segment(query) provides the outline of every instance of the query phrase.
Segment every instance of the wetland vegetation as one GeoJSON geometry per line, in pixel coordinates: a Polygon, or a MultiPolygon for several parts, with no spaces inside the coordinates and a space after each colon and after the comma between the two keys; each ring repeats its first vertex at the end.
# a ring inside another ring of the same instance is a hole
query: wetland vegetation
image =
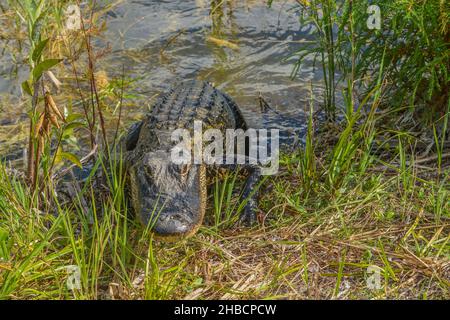
{"type": "Polygon", "coordinates": [[[0,89],[0,299],[449,299],[450,278],[450,143],[449,127],[450,5],[445,0],[343,1],[320,0],[218,1],[150,1],[148,5],[128,1],[2,0],[0,4],[1,85],[0,89]],[[206,221],[197,234],[176,244],[154,240],[151,232],[134,220],[126,200],[124,164],[114,148],[130,124],[141,117],[171,78],[203,78],[229,92],[259,126],[278,126],[290,134],[287,147],[281,156],[279,174],[265,178],[259,203],[258,226],[248,228],[236,226],[236,215],[242,208],[239,191],[243,186],[236,171],[211,181],[206,221]],[[380,28],[368,28],[369,5],[377,5],[381,14],[380,28]],[[308,127],[306,134],[294,140],[300,122],[308,127]],[[269,104],[269,120],[258,107],[269,104]],[[328,122],[318,121],[318,113],[325,112],[328,122]]]}

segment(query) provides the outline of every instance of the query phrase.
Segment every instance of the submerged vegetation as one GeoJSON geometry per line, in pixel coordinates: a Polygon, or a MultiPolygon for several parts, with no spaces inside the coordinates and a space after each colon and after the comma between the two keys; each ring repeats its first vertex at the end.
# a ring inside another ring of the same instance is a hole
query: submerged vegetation
{"type": "MultiPolygon", "coordinates": [[[[335,299],[382,298],[448,299],[450,282],[450,147],[448,123],[450,111],[449,88],[449,4],[443,0],[421,1],[405,0],[376,2],[381,12],[381,28],[372,30],[367,28],[367,1],[296,1],[295,11],[303,25],[311,25],[317,39],[297,52],[286,52],[286,56],[298,58],[291,75],[295,82],[305,57],[314,57],[316,71],[323,74],[323,104],[315,105],[312,87],[306,146],[281,155],[279,175],[267,178],[261,186],[259,227],[245,228],[235,226],[236,212],[242,209],[240,173],[232,172],[212,182],[207,221],[194,237],[175,243],[164,243],[154,240],[150,231],[134,220],[127,203],[123,162],[113,150],[128,120],[122,115],[128,99],[134,99],[132,84],[124,71],[119,79],[109,79],[95,64],[109,50],[94,45],[106,27],[103,16],[121,1],[102,7],[95,0],[81,6],[81,23],[71,31],[67,27],[68,5],[78,2],[56,0],[19,0],[1,6],[1,38],[14,60],[29,67],[29,76],[22,85],[24,97],[21,103],[31,125],[20,129],[20,142],[29,144],[25,168],[13,168],[7,163],[0,164],[0,299],[171,299],[302,298],[335,299]],[[324,107],[332,122],[319,124],[311,110],[324,107]],[[89,168],[90,172],[80,183],[73,173],[75,167],[89,168]],[[336,103],[342,97],[343,105],[336,103]]],[[[238,44],[228,38],[220,20],[228,2],[211,1],[212,32],[204,40],[223,49],[238,50],[238,44]]],[[[1,113],[9,109],[2,100],[1,113]]]]}

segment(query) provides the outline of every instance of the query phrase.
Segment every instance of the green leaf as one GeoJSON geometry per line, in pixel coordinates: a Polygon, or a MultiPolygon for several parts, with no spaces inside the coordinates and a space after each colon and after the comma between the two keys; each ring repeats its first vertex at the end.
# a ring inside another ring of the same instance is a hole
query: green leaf
{"type": "Polygon", "coordinates": [[[77,156],[71,153],[67,152],[62,152],[58,155],[61,157],[71,162],[81,168],[82,168],[82,165],[80,161],[77,156]]]}
{"type": "Polygon", "coordinates": [[[33,96],[33,93],[28,80],[27,80],[23,82],[22,83],[22,90],[26,93],[31,96],[33,96]]]}
{"type": "Polygon", "coordinates": [[[39,15],[39,16],[34,22],[32,26],[31,35],[31,37],[34,42],[38,42],[40,40],[41,34],[42,29],[44,25],[45,14],[44,12],[39,15]]]}
{"type": "Polygon", "coordinates": [[[84,123],[80,122],[72,122],[70,123],[65,126],[64,127],[64,133],[68,133],[72,131],[73,129],[81,127],[84,127],[84,123]]]}
{"type": "Polygon", "coordinates": [[[44,40],[43,40],[38,43],[33,51],[32,56],[32,60],[35,62],[39,61],[40,58],[42,54],[42,52],[49,40],[48,38],[44,40]]]}
{"type": "Polygon", "coordinates": [[[8,230],[0,228],[0,258],[4,259],[5,260],[9,259],[10,250],[12,242],[9,236],[8,230]]]}
{"type": "Polygon", "coordinates": [[[69,113],[71,114],[67,115],[66,120],[67,123],[70,123],[76,120],[84,119],[84,115],[79,113],[69,113]]]}
{"type": "Polygon", "coordinates": [[[0,228],[0,241],[2,242],[7,240],[8,238],[8,231],[4,229],[0,228]]]}
{"type": "Polygon", "coordinates": [[[41,77],[42,73],[48,70],[63,60],[61,59],[47,59],[38,64],[33,70],[33,77],[35,81],[39,79],[41,77]]]}

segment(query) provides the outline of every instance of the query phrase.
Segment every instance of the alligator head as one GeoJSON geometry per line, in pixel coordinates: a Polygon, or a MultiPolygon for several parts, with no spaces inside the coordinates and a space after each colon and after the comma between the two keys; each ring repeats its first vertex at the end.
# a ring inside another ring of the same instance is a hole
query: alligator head
{"type": "Polygon", "coordinates": [[[169,241],[194,234],[202,222],[205,213],[206,195],[206,174],[204,166],[191,164],[178,165],[171,161],[170,152],[160,150],[146,153],[128,169],[131,200],[134,211],[144,225],[148,226],[156,236],[169,241]]]}

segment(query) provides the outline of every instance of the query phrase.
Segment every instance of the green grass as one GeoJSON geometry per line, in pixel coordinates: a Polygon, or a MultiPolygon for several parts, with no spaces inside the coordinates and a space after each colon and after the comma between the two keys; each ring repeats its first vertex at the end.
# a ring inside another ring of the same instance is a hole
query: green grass
{"type": "Polygon", "coordinates": [[[383,103],[393,110],[409,108],[411,112],[418,114],[424,123],[428,123],[448,119],[449,79],[448,73],[450,60],[449,52],[449,6],[446,1],[438,0],[415,1],[411,0],[387,1],[378,1],[374,3],[380,7],[381,15],[381,30],[369,30],[366,24],[368,17],[367,11],[368,3],[363,1],[349,1],[312,0],[299,2],[298,7],[301,23],[311,25],[318,40],[305,46],[293,55],[298,56],[298,61],[293,71],[293,77],[297,74],[305,57],[313,57],[324,76],[324,107],[330,113],[334,113],[336,97],[342,88],[353,95],[347,98],[353,101],[358,94],[355,89],[366,94],[379,85],[379,79],[389,82],[389,87],[385,89],[383,103]]]}
{"type": "Polygon", "coordinates": [[[208,222],[193,238],[172,244],[153,241],[150,233],[132,218],[127,209],[121,160],[107,166],[99,160],[96,169],[109,173],[104,192],[99,194],[95,179],[90,179],[68,206],[56,202],[49,213],[37,210],[25,184],[2,168],[0,175],[0,244],[2,259],[0,266],[0,292],[2,298],[65,299],[97,299],[122,298],[126,299],[197,298],[267,298],[271,297],[308,298],[448,298],[448,280],[445,269],[449,256],[449,169],[444,170],[439,177],[427,177],[430,171],[409,165],[408,145],[399,143],[399,161],[394,160],[382,171],[376,171],[379,161],[367,151],[363,143],[357,145],[351,157],[352,166],[335,160],[339,146],[321,155],[313,146],[321,136],[310,136],[308,148],[282,157],[281,175],[265,182],[260,205],[264,218],[260,227],[249,229],[234,226],[236,207],[242,204],[236,191],[236,173],[228,173],[222,181],[212,181],[208,222]],[[380,269],[383,287],[376,291],[366,289],[367,269],[371,264],[380,269]],[[66,287],[67,268],[72,265],[79,266],[81,288],[72,291],[66,287]],[[330,180],[330,174],[337,171],[344,174],[338,180],[330,180]],[[374,158],[361,171],[361,162],[368,157],[374,158]]]}

